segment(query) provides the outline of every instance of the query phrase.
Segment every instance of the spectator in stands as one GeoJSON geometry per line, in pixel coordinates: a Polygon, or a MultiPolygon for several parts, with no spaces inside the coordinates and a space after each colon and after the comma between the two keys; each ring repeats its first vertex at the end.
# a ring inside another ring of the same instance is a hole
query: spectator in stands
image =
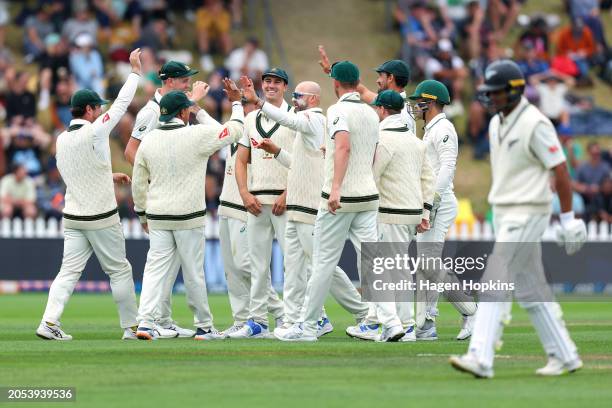
{"type": "Polygon", "coordinates": [[[500,40],[506,37],[511,29],[514,25],[521,9],[521,4],[526,0],[489,0],[488,5],[489,17],[491,21],[496,38],[500,40]]]}
{"type": "Polygon", "coordinates": [[[162,82],[159,76],[159,71],[161,67],[161,64],[159,60],[150,48],[143,48],[141,51],[141,60],[144,84],[143,87],[145,94],[147,100],[152,98],[157,88],[162,87],[162,82]]]}
{"type": "Polygon", "coordinates": [[[583,159],[584,151],[581,145],[575,142],[572,128],[566,125],[561,125],[557,127],[557,131],[565,156],[569,174],[571,179],[574,180],[576,176],[576,170],[583,159]]]}
{"type": "Polygon", "coordinates": [[[549,58],[549,38],[548,25],[546,21],[543,17],[539,16],[531,20],[526,31],[521,34],[514,48],[515,50],[515,54],[520,58],[525,58],[524,53],[525,50],[534,50],[537,59],[547,61],[549,58]]]}
{"type": "Polygon", "coordinates": [[[76,44],[76,39],[83,34],[88,34],[92,42],[91,46],[93,47],[97,46],[97,38],[99,25],[94,16],[90,12],[87,2],[83,1],[77,1],[74,5],[74,16],[66,21],[62,29],[62,35],[68,40],[70,44],[76,44]]]}
{"type": "Polygon", "coordinates": [[[205,109],[210,115],[221,123],[222,119],[223,113],[231,111],[231,105],[224,91],[222,80],[225,74],[220,70],[216,70],[208,77],[208,83],[210,87],[209,91],[204,100],[205,109]]]}
{"type": "Polygon", "coordinates": [[[25,57],[24,55],[25,63],[29,63],[40,56],[45,49],[44,39],[55,30],[54,26],[50,21],[52,5],[46,3],[39,7],[34,15],[29,16],[25,21],[24,26],[24,41],[23,39],[25,57]]]}
{"type": "Polygon", "coordinates": [[[203,70],[207,72],[212,72],[215,67],[211,55],[213,47],[223,55],[227,55],[230,51],[232,47],[230,34],[231,22],[231,18],[230,14],[223,6],[221,0],[204,0],[202,6],[196,11],[196,32],[199,52],[201,56],[200,60],[200,64],[203,70]]]}
{"type": "MultiPolygon", "coordinates": [[[[589,59],[593,57],[596,51],[594,39],[590,29],[585,26],[582,18],[574,18],[570,25],[563,27],[560,31],[557,38],[557,55],[568,58],[576,65],[578,75],[573,75],[587,83],[591,83],[588,79],[589,65],[589,59]]],[[[572,76],[572,72],[562,72],[572,76]]]]}
{"type": "Polygon", "coordinates": [[[485,12],[478,1],[472,1],[467,2],[465,8],[467,13],[465,19],[461,22],[457,23],[457,34],[461,44],[465,44],[467,47],[467,55],[470,60],[475,60],[481,55],[482,37],[482,32],[488,30],[485,24],[485,12]]]}
{"type": "Polygon", "coordinates": [[[59,221],[62,217],[62,211],[64,207],[65,187],[61,179],[60,173],[57,168],[55,158],[49,160],[45,174],[45,181],[37,188],[37,204],[40,212],[41,212],[45,219],[54,218],[59,221]]]}
{"type": "Polygon", "coordinates": [[[68,54],[68,50],[65,43],[62,39],[60,35],[56,33],[51,33],[45,39],[45,50],[39,59],[39,65],[41,73],[46,70],[50,71],[52,77],[51,84],[51,93],[53,96],[58,82],[63,79],[68,79],[70,72],[70,66],[68,54]]]}
{"type": "Polygon", "coordinates": [[[427,61],[425,67],[425,73],[427,78],[432,78],[444,83],[449,90],[451,97],[452,103],[445,108],[445,112],[451,117],[463,114],[463,108],[461,102],[462,93],[464,82],[468,75],[468,71],[464,64],[463,60],[454,53],[452,42],[449,39],[443,38],[438,43],[436,51],[427,61]]]}
{"type": "MultiPolygon", "coordinates": [[[[238,81],[242,75],[246,75],[250,77],[259,79],[263,73],[268,69],[268,58],[265,52],[259,48],[259,41],[253,37],[248,38],[243,47],[238,48],[231,52],[225,62],[225,67],[228,69],[231,80],[238,81]]],[[[253,86],[257,87],[257,83],[253,86]]]]}
{"type": "Polygon", "coordinates": [[[13,119],[17,117],[24,118],[32,118],[36,116],[36,111],[37,111],[35,95],[27,89],[28,82],[30,78],[30,74],[26,72],[17,72],[14,79],[11,79],[8,85],[9,87],[9,91],[6,97],[6,123],[12,123],[13,119]]]}
{"type": "Polygon", "coordinates": [[[28,176],[27,169],[22,165],[16,165],[12,173],[3,177],[0,182],[0,191],[1,213],[3,218],[12,218],[16,216],[23,218],[35,218],[37,213],[36,204],[36,190],[34,180],[28,176]]]}
{"type": "Polygon", "coordinates": [[[612,177],[607,177],[602,180],[600,187],[600,192],[596,197],[594,201],[594,209],[597,215],[598,221],[604,221],[608,223],[612,223],[612,177]]]}
{"type": "Polygon", "coordinates": [[[569,2],[571,17],[576,18],[581,18],[585,24],[591,31],[597,44],[602,50],[607,48],[607,43],[602,22],[601,20],[598,0],[569,0],[569,2]]]}
{"type": "Polygon", "coordinates": [[[71,81],[67,79],[62,79],[57,84],[55,88],[55,96],[51,102],[50,106],[51,110],[51,118],[53,126],[53,130],[54,134],[58,134],[67,128],[72,118],[70,101],[71,97],[75,90],[71,81]]]}
{"type": "Polygon", "coordinates": [[[539,97],[538,107],[553,123],[556,126],[562,125],[569,126],[569,115],[568,104],[566,100],[567,93],[575,84],[574,78],[554,71],[548,71],[542,73],[531,75],[529,79],[529,83],[536,91],[539,97]]]}
{"type": "Polygon", "coordinates": [[[7,168],[6,160],[6,156],[3,144],[2,145],[2,141],[0,138],[0,177],[4,176],[6,172],[7,168]]]}
{"type": "Polygon", "coordinates": [[[548,71],[550,67],[547,61],[539,56],[536,49],[531,42],[526,42],[522,48],[519,48],[519,52],[520,58],[517,62],[526,79],[529,80],[530,77],[535,74],[539,74],[548,71]]]}
{"type": "Polygon", "coordinates": [[[75,78],[76,82],[78,88],[87,88],[93,90],[103,97],[105,93],[104,84],[104,67],[102,57],[98,50],[93,48],[94,44],[92,36],[88,33],[78,34],[75,40],[76,47],[71,51],[69,56],[70,68],[75,78]]]}
{"type": "Polygon", "coordinates": [[[584,200],[587,207],[587,218],[590,218],[597,213],[594,205],[596,196],[600,193],[600,185],[605,178],[610,176],[611,167],[601,158],[601,150],[598,142],[590,142],[587,148],[589,160],[578,167],[576,174],[576,179],[573,183],[573,187],[576,192],[580,193],[584,200]]]}
{"type": "Polygon", "coordinates": [[[424,72],[426,62],[435,46],[438,38],[432,26],[429,14],[423,1],[418,0],[416,1],[400,1],[394,15],[400,24],[400,30],[403,40],[401,54],[403,60],[408,61],[417,68],[417,72],[424,72]]]}
{"type": "Polygon", "coordinates": [[[156,54],[163,50],[167,50],[172,48],[172,40],[170,34],[170,27],[166,18],[165,12],[163,11],[157,11],[151,16],[150,20],[143,29],[140,37],[136,45],[142,48],[148,47],[156,54]]]}
{"type": "Polygon", "coordinates": [[[51,137],[43,128],[40,124],[36,123],[32,118],[25,119],[21,116],[16,116],[12,121],[10,126],[1,130],[0,134],[6,148],[7,164],[21,164],[25,166],[30,176],[35,177],[42,173],[41,159],[43,151],[50,145],[51,137]]]}

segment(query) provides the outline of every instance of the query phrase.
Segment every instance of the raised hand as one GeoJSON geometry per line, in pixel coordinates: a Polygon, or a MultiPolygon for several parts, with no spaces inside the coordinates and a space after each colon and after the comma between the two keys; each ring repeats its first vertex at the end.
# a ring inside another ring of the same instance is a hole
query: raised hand
{"type": "Polygon", "coordinates": [[[331,71],[331,64],[325,50],[323,45],[319,45],[318,48],[319,53],[320,57],[319,64],[323,70],[325,74],[329,74],[331,71]]]}
{"type": "Polygon", "coordinates": [[[131,53],[129,57],[129,60],[132,68],[132,72],[137,73],[135,74],[141,75],[142,73],[142,67],[140,58],[141,54],[141,52],[140,48],[135,48],[131,53]]]}
{"type": "Polygon", "coordinates": [[[280,152],[280,148],[273,142],[269,139],[265,138],[256,146],[256,148],[261,149],[267,152],[268,153],[276,155],[280,152]]]}
{"type": "Polygon", "coordinates": [[[189,93],[187,93],[188,97],[194,102],[198,102],[199,101],[207,95],[210,89],[210,86],[206,83],[202,81],[195,81],[192,87],[192,91],[189,93]]]}
{"type": "Polygon", "coordinates": [[[242,92],[232,80],[228,78],[224,78],[223,80],[224,90],[228,97],[231,103],[232,102],[240,101],[242,96],[242,92]]]}
{"type": "Polygon", "coordinates": [[[258,97],[256,93],[254,88],[253,81],[249,78],[247,76],[243,76],[240,78],[240,82],[243,89],[243,94],[246,99],[248,103],[256,103],[258,99],[258,97]]]}

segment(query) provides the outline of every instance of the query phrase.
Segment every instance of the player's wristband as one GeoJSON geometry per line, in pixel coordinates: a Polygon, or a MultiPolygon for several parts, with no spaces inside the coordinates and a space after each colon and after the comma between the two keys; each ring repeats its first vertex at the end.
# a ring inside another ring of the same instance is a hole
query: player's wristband
{"type": "Polygon", "coordinates": [[[571,221],[575,219],[575,216],[573,211],[568,211],[570,212],[561,213],[560,216],[559,215],[561,225],[565,228],[571,221]]]}

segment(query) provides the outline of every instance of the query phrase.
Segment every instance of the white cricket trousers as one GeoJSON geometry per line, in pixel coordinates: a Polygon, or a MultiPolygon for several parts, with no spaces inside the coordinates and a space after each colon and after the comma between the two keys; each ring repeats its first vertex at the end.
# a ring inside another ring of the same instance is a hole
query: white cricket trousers
{"type": "Polygon", "coordinates": [[[248,213],[247,218],[247,229],[248,245],[251,263],[251,277],[249,318],[260,324],[268,325],[268,300],[270,295],[269,290],[271,284],[270,267],[272,252],[272,246],[275,236],[284,255],[286,255],[285,250],[285,233],[287,217],[286,212],[279,216],[272,215],[272,205],[261,205],[261,212],[258,216],[248,213]]]}
{"type": "MultiPolygon", "coordinates": [[[[308,282],[306,293],[304,323],[303,327],[305,335],[316,336],[317,322],[331,285],[333,275],[342,253],[347,238],[349,238],[354,246],[357,253],[357,261],[360,265],[361,242],[377,242],[377,211],[351,212],[339,212],[334,215],[326,210],[320,209],[315,222],[314,231],[313,266],[312,275],[308,282]]],[[[401,325],[395,309],[395,302],[376,302],[371,305],[370,309],[375,309],[377,320],[384,325],[389,327],[401,325]]]]}
{"type": "MultiPolygon", "coordinates": [[[[251,263],[249,252],[246,222],[238,219],[221,216],[219,236],[228,290],[228,295],[234,323],[238,325],[244,324],[249,316],[251,277],[251,263]]],[[[268,312],[276,319],[283,318],[283,304],[270,282],[268,293],[268,312]]]]}
{"type": "Polygon", "coordinates": [[[68,228],[64,228],[64,247],[62,265],[50,288],[47,305],[42,320],[59,325],[65,307],[83,271],[88,260],[93,252],[96,256],[103,270],[109,277],[113,297],[118,309],[121,328],[127,328],[137,325],[137,314],[136,299],[131,265],[126,257],[125,242],[121,225],[118,223],[110,227],[97,230],[80,230],[68,228]]]}
{"type": "MultiPolygon", "coordinates": [[[[415,239],[416,235],[416,225],[408,225],[392,224],[378,223],[378,234],[379,242],[397,243],[397,249],[398,253],[408,253],[409,248],[411,241],[415,239]]],[[[405,299],[396,299],[396,310],[404,328],[415,325],[414,308],[414,291],[410,291],[405,299]]]]}
{"type": "Polygon", "coordinates": [[[182,269],[188,305],[194,314],[194,326],[208,330],[213,324],[213,319],[208,303],[206,285],[204,277],[204,250],[205,240],[203,227],[185,230],[162,230],[152,229],[149,234],[150,244],[143,276],[142,288],[138,313],[139,327],[153,328],[156,310],[161,300],[164,282],[171,270],[173,258],[178,253],[182,269]]]}
{"type": "Polygon", "coordinates": [[[170,261],[170,267],[169,272],[162,284],[160,304],[159,303],[158,308],[154,314],[156,322],[163,327],[168,327],[174,323],[172,316],[172,302],[173,290],[181,265],[180,257],[177,251],[172,257],[170,261]]]}
{"type": "MultiPolygon", "coordinates": [[[[440,205],[437,211],[433,227],[424,233],[417,235],[417,247],[418,255],[425,254],[426,257],[437,258],[442,255],[446,236],[450,227],[454,223],[457,213],[457,201],[453,191],[442,193],[440,205]]],[[[437,303],[440,293],[435,290],[418,290],[418,282],[426,280],[435,281],[447,280],[457,281],[453,271],[426,270],[420,267],[416,272],[417,283],[416,300],[416,323],[418,327],[422,327],[426,320],[434,320],[438,313],[437,303]]],[[[463,315],[467,316],[475,314],[477,306],[472,297],[457,291],[446,292],[447,300],[463,315]]]]}
{"type": "MultiPolygon", "coordinates": [[[[284,323],[291,324],[302,321],[302,316],[307,283],[311,275],[314,233],[314,225],[295,221],[287,221],[285,241],[286,250],[284,261],[285,266],[283,296],[285,314],[284,323]]],[[[331,284],[331,294],[341,306],[354,316],[357,321],[364,320],[368,312],[368,305],[361,301],[361,296],[346,274],[340,267],[336,267],[333,273],[333,278],[331,284]]]]}
{"type": "MultiPolygon", "coordinates": [[[[504,215],[494,214],[494,228],[496,235],[496,243],[481,280],[500,279],[515,283],[515,296],[519,299],[533,299],[534,289],[538,294],[542,288],[548,288],[542,263],[540,242],[549,222],[550,214],[505,213],[504,215]],[[526,243],[529,247],[524,248],[512,243],[526,243]],[[530,255],[527,263],[523,256],[526,251],[530,255]],[[502,271],[500,276],[500,267],[505,267],[502,271]]],[[[562,317],[562,312],[558,303],[554,302],[519,301],[519,305],[526,309],[548,357],[554,356],[566,364],[578,358],[577,349],[570,337],[562,317]]],[[[503,322],[509,323],[512,303],[511,301],[482,301],[477,309],[472,336],[470,340],[469,351],[483,367],[492,368],[496,343],[501,340],[503,329],[503,322]]]]}

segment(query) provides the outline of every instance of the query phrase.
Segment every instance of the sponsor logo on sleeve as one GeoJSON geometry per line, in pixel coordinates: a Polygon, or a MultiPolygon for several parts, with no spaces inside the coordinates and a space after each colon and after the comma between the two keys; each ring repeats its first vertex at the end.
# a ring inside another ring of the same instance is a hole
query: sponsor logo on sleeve
{"type": "Polygon", "coordinates": [[[106,113],[103,118],[102,123],[104,123],[108,121],[109,119],[110,121],[110,115],[107,113],[106,113]]]}
{"type": "Polygon", "coordinates": [[[228,136],[229,134],[229,130],[226,126],[220,133],[218,137],[220,139],[222,139],[228,136]]]}

